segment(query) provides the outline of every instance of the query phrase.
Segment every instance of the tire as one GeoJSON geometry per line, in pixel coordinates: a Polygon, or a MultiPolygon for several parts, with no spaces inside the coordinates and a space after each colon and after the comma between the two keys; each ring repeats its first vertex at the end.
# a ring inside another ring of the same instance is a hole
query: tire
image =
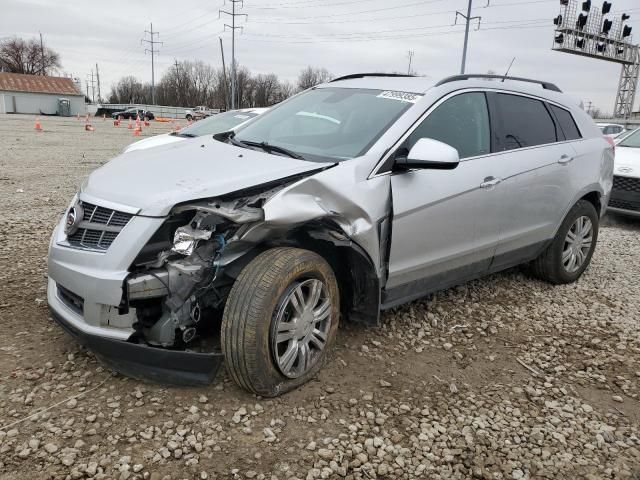
{"type": "Polygon", "coordinates": [[[233,286],[227,300],[222,321],[221,342],[228,372],[236,384],[248,391],[266,397],[274,397],[298,387],[313,378],[321,368],[335,339],[339,320],[339,293],[336,279],[332,269],[322,257],[311,251],[290,247],[270,249],[259,255],[244,267],[233,286]],[[313,297],[311,289],[321,283],[318,301],[297,318],[292,302],[287,300],[302,292],[305,302],[312,303],[313,297]],[[286,355],[290,351],[297,351],[295,361],[287,371],[281,364],[293,355],[286,355]],[[318,348],[316,331],[320,331],[325,338],[324,348],[318,348]],[[326,316],[325,320],[319,321],[314,316],[319,309],[323,312],[317,316],[326,316]],[[298,348],[298,344],[303,346],[306,340],[307,346],[304,356],[298,348]],[[304,369],[303,357],[313,359],[304,369]],[[326,299],[330,302],[327,308],[320,308],[326,299]],[[280,339],[290,335],[294,338],[286,340],[280,339]]]}
{"type": "Polygon", "coordinates": [[[186,120],[191,121],[193,117],[191,117],[193,116],[189,114],[186,116],[186,120]]]}
{"type": "Polygon", "coordinates": [[[531,263],[532,273],[537,277],[553,284],[565,284],[572,283],[579,279],[589,265],[597,243],[599,224],[599,216],[593,204],[585,200],[580,200],[574,205],[565,218],[552,242],[539,257],[531,263]],[[587,251],[586,247],[580,250],[584,256],[580,265],[574,265],[570,269],[563,260],[563,253],[569,252],[568,243],[568,236],[570,229],[573,233],[577,220],[586,217],[591,223],[591,241],[587,251]]]}

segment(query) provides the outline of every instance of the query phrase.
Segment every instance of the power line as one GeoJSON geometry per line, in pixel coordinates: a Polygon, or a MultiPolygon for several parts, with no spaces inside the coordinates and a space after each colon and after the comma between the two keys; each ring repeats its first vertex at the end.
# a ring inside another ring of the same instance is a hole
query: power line
{"type": "MultiPolygon", "coordinates": [[[[373,41],[425,37],[443,35],[464,33],[464,30],[453,30],[451,31],[442,31],[427,33],[419,33],[407,35],[402,34],[391,36],[376,36],[347,39],[351,42],[373,41]]],[[[246,38],[246,41],[283,44],[303,44],[326,43],[340,43],[344,44],[345,38],[331,39],[310,39],[306,41],[269,40],[260,39],[246,38]]],[[[477,32],[484,32],[494,30],[525,29],[538,28],[552,28],[547,24],[534,23],[536,24],[521,24],[509,26],[483,28],[477,32]]]]}
{"type": "Polygon", "coordinates": [[[150,51],[151,55],[151,76],[152,80],[151,89],[151,96],[152,104],[155,104],[155,82],[154,59],[155,55],[158,51],[154,48],[156,44],[164,44],[160,41],[154,40],[154,35],[159,36],[159,32],[153,32],[153,23],[150,23],[150,30],[145,30],[145,34],[149,34],[149,39],[145,38],[141,39],[141,43],[146,43],[150,45],[150,49],[145,48],[145,54],[150,51]]]}

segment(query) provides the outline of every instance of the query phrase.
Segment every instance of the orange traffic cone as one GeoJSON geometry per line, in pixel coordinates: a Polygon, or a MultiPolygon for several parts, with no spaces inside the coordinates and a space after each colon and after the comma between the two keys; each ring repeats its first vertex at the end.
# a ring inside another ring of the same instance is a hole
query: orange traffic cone
{"type": "Polygon", "coordinates": [[[178,131],[182,128],[180,124],[176,122],[173,128],[174,131],[178,131]]]}
{"type": "Polygon", "coordinates": [[[103,113],[103,121],[106,121],[106,114],[103,113]]]}
{"type": "Polygon", "coordinates": [[[134,136],[140,136],[142,130],[140,126],[136,126],[136,127],[133,132],[134,136]]]}
{"type": "Polygon", "coordinates": [[[128,126],[127,128],[129,129],[133,129],[133,125],[131,117],[130,116],[128,126]]]}
{"type": "Polygon", "coordinates": [[[85,124],[85,131],[94,131],[94,127],[89,123],[85,124]]]}
{"type": "Polygon", "coordinates": [[[80,116],[78,112],[77,114],[77,120],[79,121],[80,120],[80,116]]]}
{"type": "Polygon", "coordinates": [[[43,131],[43,129],[42,129],[39,117],[36,117],[34,128],[35,130],[39,132],[43,131]]]}
{"type": "Polygon", "coordinates": [[[150,122],[146,119],[145,118],[144,125],[145,127],[149,127],[150,126],[150,122]]]}
{"type": "Polygon", "coordinates": [[[113,124],[115,127],[119,127],[120,123],[120,120],[119,119],[115,119],[113,122],[113,124]]]}

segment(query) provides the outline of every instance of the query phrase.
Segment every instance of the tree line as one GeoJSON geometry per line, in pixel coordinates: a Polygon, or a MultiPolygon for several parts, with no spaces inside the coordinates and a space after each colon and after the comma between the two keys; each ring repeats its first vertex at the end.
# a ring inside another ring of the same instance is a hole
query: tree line
{"type": "MultiPolygon", "coordinates": [[[[188,106],[205,105],[212,108],[229,109],[231,90],[231,71],[214,67],[201,61],[192,61],[187,60],[177,63],[165,72],[155,87],[156,104],[171,106],[188,106]]],[[[258,107],[267,107],[278,103],[296,93],[331,79],[331,74],[324,68],[307,67],[301,71],[295,83],[280,80],[275,73],[254,74],[245,66],[237,66],[236,71],[236,104],[237,108],[258,107]]],[[[112,86],[108,98],[108,103],[127,104],[152,104],[151,84],[141,82],[133,76],[125,76],[112,86]]]]}

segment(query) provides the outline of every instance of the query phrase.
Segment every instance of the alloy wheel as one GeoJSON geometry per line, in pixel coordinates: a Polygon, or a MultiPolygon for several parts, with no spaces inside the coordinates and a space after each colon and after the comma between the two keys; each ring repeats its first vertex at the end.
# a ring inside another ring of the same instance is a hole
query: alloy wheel
{"type": "Polygon", "coordinates": [[[586,216],[580,216],[574,221],[566,235],[562,255],[562,262],[565,269],[568,273],[573,273],[577,271],[582,267],[586,260],[591,248],[593,239],[593,225],[591,219],[586,216]]]}
{"type": "Polygon", "coordinates": [[[326,345],[332,321],[331,315],[332,307],[327,287],[320,279],[308,279],[294,284],[286,291],[276,315],[271,333],[271,342],[273,355],[277,365],[282,374],[289,378],[296,378],[308,371],[317,363],[326,345]]]}

